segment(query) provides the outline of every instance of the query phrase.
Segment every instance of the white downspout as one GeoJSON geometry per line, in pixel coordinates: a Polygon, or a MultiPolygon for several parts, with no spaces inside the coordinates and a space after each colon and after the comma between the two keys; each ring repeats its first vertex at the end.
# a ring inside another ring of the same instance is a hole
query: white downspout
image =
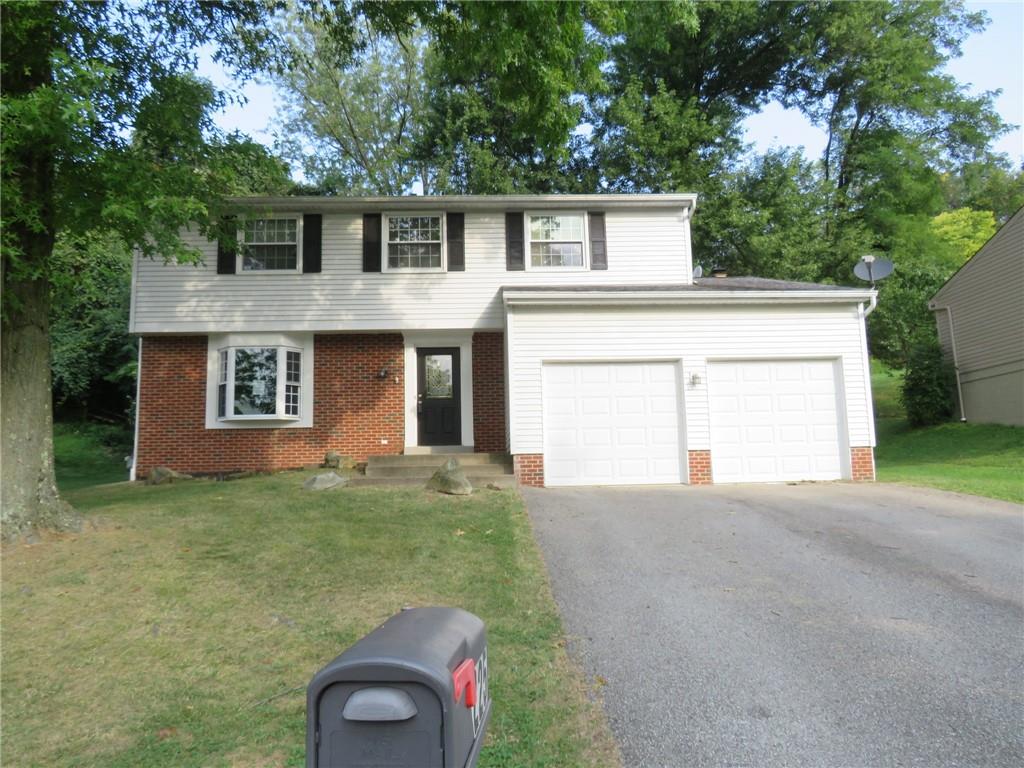
{"type": "Polygon", "coordinates": [[[957,387],[958,402],[961,415],[960,422],[967,422],[962,392],[961,378],[955,336],[955,328],[952,310],[950,306],[932,306],[933,311],[945,311],[947,314],[954,368],[957,387]]]}
{"type": "Polygon", "coordinates": [[[135,420],[134,429],[133,452],[130,470],[129,481],[135,482],[136,478],[136,469],[138,461],[139,441],[139,421],[141,380],[142,350],[143,338],[140,336],[138,340],[138,349],[137,368],[135,420]]]}

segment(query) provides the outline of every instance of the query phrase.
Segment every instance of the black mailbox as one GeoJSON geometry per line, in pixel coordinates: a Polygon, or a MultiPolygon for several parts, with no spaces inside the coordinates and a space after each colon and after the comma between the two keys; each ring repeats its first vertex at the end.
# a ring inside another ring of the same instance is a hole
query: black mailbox
{"type": "Polygon", "coordinates": [[[433,607],[406,610],[396,615],[345,651],[314,676],[307,689],[307,768],[471,768],[476,765],[490,712],[485,626],[479,618],[461,609],[433,607]]]}

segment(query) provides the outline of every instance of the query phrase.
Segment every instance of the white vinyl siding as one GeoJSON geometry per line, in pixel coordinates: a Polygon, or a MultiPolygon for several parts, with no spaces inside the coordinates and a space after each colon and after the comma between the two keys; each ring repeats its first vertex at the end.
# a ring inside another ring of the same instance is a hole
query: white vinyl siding
{"type": "Polygon", "coordinates": [[[543,430],[542,367],[545,362],[624,360],[680,360],[687,450],[711,449],[708,397],[708,361],[753,358],[832,358],[838,361],[850,446],[873,446],[870,390],[860,316],[857,306],[813,305],[809,306],[705,307],[512,308],[509,318],[509,411],[511,452],[517,454],[536,454],[544,451],[543,430]]]}
{"type": "Polygon", "coordinates": [[[686,284],[691,282],[689,224],[681,207],[606,211],[608,269],[596,271],[560,270],[506,271],[504,210],[465,213],[465,272],[362,272],[362,214],[323,214],[322,273],[216,275],[216,245],[191,232],[185,238],[203,253],[205,266],[177,265],[137,258],[135,267],[132,326],[134,333],[176,333],[343,330],[448,329],[501,329],[505,323],[499,288],[504,285],[601,284],[645,283],[686,284]]]}

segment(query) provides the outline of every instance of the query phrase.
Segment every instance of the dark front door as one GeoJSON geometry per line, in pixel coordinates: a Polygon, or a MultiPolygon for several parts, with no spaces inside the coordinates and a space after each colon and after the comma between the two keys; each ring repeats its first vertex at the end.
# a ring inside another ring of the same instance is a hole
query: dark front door
{"type": "Polygon", "coordinates": [[[461,437],[460,348],[418,348],[418,443],[422,446],[461,445],[461,437]]]}

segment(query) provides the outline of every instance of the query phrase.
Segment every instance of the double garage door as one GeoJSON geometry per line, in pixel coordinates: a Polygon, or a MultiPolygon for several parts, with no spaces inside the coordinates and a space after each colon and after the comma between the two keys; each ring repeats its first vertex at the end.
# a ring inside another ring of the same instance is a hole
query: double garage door
{"type": "MultiPolygon", "coordinates": [[[[543,369],[545,482],[549,486],[684,483],[686,454],[680,368],[672,362],[620,363],[546,364],[543,369]]],[[[733,361],[708,364],[708,392],[713,480],[720,483],[839,479],[842,475],[840,413],[838,406],[836,367],[831,361],[733,361]]]]}

